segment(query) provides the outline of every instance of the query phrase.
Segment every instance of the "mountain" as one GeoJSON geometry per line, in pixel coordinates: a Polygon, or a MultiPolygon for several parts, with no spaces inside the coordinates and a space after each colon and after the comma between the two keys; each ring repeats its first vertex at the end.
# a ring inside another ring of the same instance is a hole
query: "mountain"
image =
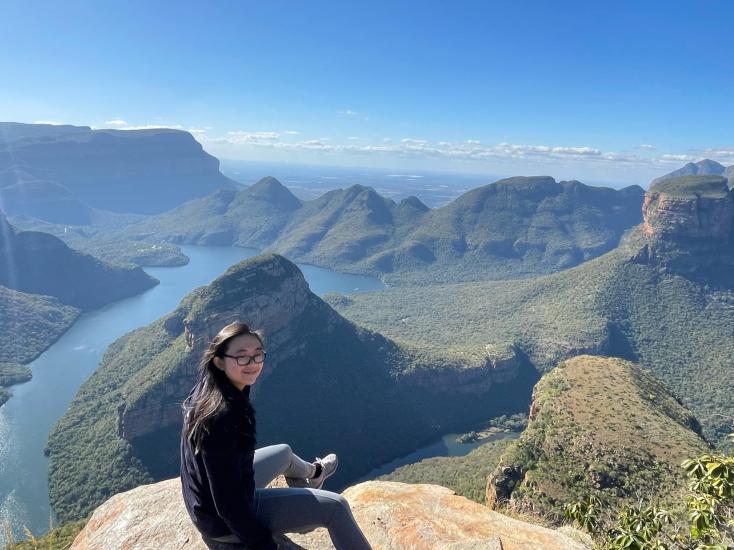
{"type": "Polygon", "coordinates": [[[273,250],[304,262],[330,266],[347,271],[355,271],[355,266],[384,248],[389,243],[408,232],[426,211],[421,208],[411,208],[411,203],[402,203],[402,208],[393,201],[385,198],[369,187],[354,185],[348,188],[331,191],[307,203],[299,214],[286,228],[271,246],[273,250]]]}
{"type": "Polygon", "coordinates": [[[377,276],[396,284],[516,277],[555,271],[573,266],[612,249],[625,230],[640,223],[643,190],[636,186],[618,190],[586,186],[578,181],[559,182],[547,177],[505,179],[468,192],[445,207],[431,210],[413,196],[397,203],[362,185],[331,191],[311,201],[300,201],[274,178],[265,178],[251,188],[235,192],[227,190],[188,203],[172,211],[138,223],[117,233],[116,238],[141,239],[156,242],[250,246],[286,255],[292,259],[345,271],[377,276]]]}
{"type": "Polygon", "coordinates": [[[421,251],[417,258],[424,261],[415,266],[416,253],[406,260],[411,269],[427,270],[440,281],[472,280],[521,276],[551,272],[571,267],[614,248],[625,230],[639,223],[641,216],[640,207],[644,193],[637,185],[618,190],[588,186],[576,181],[557,182],[551,177],[516,177],[502,180],[470,191],[442,208],[431,211],[411,233],[394,249],[386,251],[379,261],[397,271],[403,270],[406,249],[421,251]],[[456,272],[472,275],[455,277],[456,272]]]}
{"type": "Polygon", "coordinates": [[[238,318],[264,330],[269,361],[251,396],[258,413],[258,445],[286,442],[307,458],[331,450],[339,453],[341,465],[334,479],[335,486],[357,478],[374,468],[435,439],[447,431],[467,428],[476,422],[524,407],[536,375],[514,348],[488,348],[481,344],[469,354],[458,355],[446,350],[436,353],[406,347],[346,321],[311,291],[297,267],[280,255],[262,255],[236,264],[208,286],[192,291],[172,313],[123,337],[109,347],[98,370],[84,384],[49,438],[51,503],[62,521],[83,516],[116,492],[178,474],[178,441],[181,425],[181,403],[194,384],[198,360],[208,342],[221,327],[238,318]]]}
{"type": "Polygon", "coordinates": [[[72,250],[58,238],[46,233],[31,231],[16,232],[0,210],[0,285],[26,293],[52,296],[67,304],[83,309],[91,309],[140,292],[155,285],[157,281],[138,267],[113,266],[88,255],[72,250]]]}
{"type": "Polygon", "coordinates": [[[115,233],[118,238],[129,238],[135,240],[164,241],[181,244],[215,245],[232,245],[261,248],[268,246],[301,206],[301,201],[274,178],[265,177],[252,186],[240,190],[222,189],[204,198],[190,201],[168,212],[137,223],[115,233]]]}
{"type": "Polygon", "coordinates": [[[653,180],[652,185],[656,184],[670,178],[691,175],[712,175],[725,176],[727,169],[726,167],[715,161],[709,159],[705,159],[695,163],[690,162],[681,168],[653,180]]]}
{"type": "Polygon", "coordinates": [[[162,128],[158,129],[122,131],[71,126],[33,125],[6,122],[0,124],[0,196],[8,215],[25,214],[55,222],[82,224],[89,222],[89,207],[115,211],[148,214],[164,212],[192,198],[205,196],[221,187],[236,188],[237,184],[219,172],[219,161],[204,151],[189,132],[162,128]]]}
{"type": "Polygon", "coordinates": [[[659,377],[699,417],[709,440],[722,442],[734,413],[729,381],[734,364],[734,262],[731,236],[726,238],[732,193],[724,195],[718,184],[704,175],[693,196],[675,197],[668,194],[670,187],[652,188],[645,198],[644,224],[630,233],[615,250],[566,271],[522,280],[447,284],[385,290],[345,297],[331,296],[327,300],[345,317],[391,338],[427,349],[469,349],[488,344],[513,344],[540,372],[546,372],[563,360],[579,354],[606,355],[633,360],[659,377]]]}
{"type": "Polygon", "coordinates": [[[534,390],[529,425],[518,440],[505,451],[487,484],[487,503],[491,506],[510,498],[510,505],[528,509],[554,523],[563,524],[563,505],[580,500],[586,501],[590,495],[598,496],[607,511],[619,510],[624,503],[636,503],[641,494],[649,502],[657,502],[666,507],[682,502],[688,484],[681,462],[708,452],[711,448],[702,437],[698,421],[662,383],[641,366],[620,359],[582,355],[564,361],[539,381],[534,390]]]}

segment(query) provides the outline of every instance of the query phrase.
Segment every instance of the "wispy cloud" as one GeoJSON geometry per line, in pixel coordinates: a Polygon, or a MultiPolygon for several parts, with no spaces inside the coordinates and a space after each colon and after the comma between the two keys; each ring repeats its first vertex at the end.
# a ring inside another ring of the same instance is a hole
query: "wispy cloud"
{"type": "Polygon", "coordinates": [[[38,120],[33,122],[33,124],[38,124],[57,125],[62,125],[66,123],[50,120],[38,120]]]}
{"type": "Polygon", "coordinates": [[[364,113],[358,112],[352,109],[345,109],[343,110],[337,110],[337,114],[348,117],[359,118],[366,121],[370,119],[364,113]]]}
{"type": "Polygon", "coordinates": [[[270,143],[280,139],[281,134],[279,132],[269,131],[260,131],[256,132],[242,130],[230,131],[226,134],[233,143],[254,144],[270,143]]]}
{"type": "Polygon", "coordinates": [[[713,148],[707,149],[703,151],[703,157],[712,159],[724,164],[734,164],[734,147],[725,147],[723,148],[713,148]]]}
{"type": "Polygon", "coordinates": [[[685,154],[664,154],[659,157],[663,161],[687,162],[693,161],[697,158],[691,155],[685,154]]]}
{"type": "Polygon", "coordinates": [[[477,139],[432,142],[414,137],[405,137],[396,141],[391,138],[383,138],[379,143],[371,143],[363,138],[349,137],[342,144],[326,138],[297,140],[284,140],[280,132],[229,132],[227,136],[218,138],[211,137],[207,140],[214,144],[248,145],[286,151],[296,151],[354,155],[386,155],[416,158],[490,162],[508,160],[535,162],[553,161],[601,163],[622,165],[671,167],[681,163],[706,157],[734,160],[734,149],[723,148],[694,153],[665,154],[654,157],[627,152],[605,151],[589,145],[564,145],[530,144],[502,142],[494,145],[484,145],[477,139]]]}
{"type": "MultiPolygon", "coordinates": [[[[734,164],[734,147],[723,147],[681,152],[670,152],[653,156],[648,153],[658,150],[654,145],[643,144],[636,147],[640,153],[607,151],[588,145],[513,143],[504,141],[496,144],[484,144],[478,139],[467,139],[456,141],[433,141],[415,137],[404,137],[397,140],[386,136],[377,142],[355,136],[348,137],[342,143],[327,137],[298,139],[300,132],[293,130],[278,131],[270,130],[253,131],[247,130],[236,130],[217,135],[211,132],[212,127],[188,128],[180,124],[168,125],[130,125],[121,118],[105,122],[122,130],[169,128],[189,131],[202,143],[208,146],[253,147],[285,151],[353,155],[378,155],[408,158],[441,159],[484,162],[508,161],[541,162],[559,161],[669,168],[687,162],[710,158],[726,164],[734,164]]],[[[343,114],[359,116],[355,111],[347,110],[343,114]]]]}

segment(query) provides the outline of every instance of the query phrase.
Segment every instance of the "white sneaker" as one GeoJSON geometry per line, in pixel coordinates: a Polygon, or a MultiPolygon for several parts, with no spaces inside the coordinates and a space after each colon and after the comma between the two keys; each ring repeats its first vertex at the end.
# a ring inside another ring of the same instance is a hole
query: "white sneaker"
{"type": "Polygon", "coordinates": [[[313,464],[317,463],[321,465],[321,473],[318,477],[312,478],[292,478],[286,477],[287,484],[291,487],[300,487],[316,489],[321,489],[326,479],[332,476],[338,467],[338,458],[336,454],[331,453],[322,458],[316,458],[313,464]]]}

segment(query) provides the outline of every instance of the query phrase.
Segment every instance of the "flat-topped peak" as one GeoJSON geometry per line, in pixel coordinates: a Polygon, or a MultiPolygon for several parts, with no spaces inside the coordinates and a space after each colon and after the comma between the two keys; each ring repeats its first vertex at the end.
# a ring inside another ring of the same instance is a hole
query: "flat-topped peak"
{"type": "Polygon", "coordinates": [[[689,175],[673,177],[653,183],[649,189],[649,193],[663,193],[667,195],[684,198],[689,197],[696,197],[725,198],[729,191],[726,177],[707,174],[700,175],[689,175]]]}

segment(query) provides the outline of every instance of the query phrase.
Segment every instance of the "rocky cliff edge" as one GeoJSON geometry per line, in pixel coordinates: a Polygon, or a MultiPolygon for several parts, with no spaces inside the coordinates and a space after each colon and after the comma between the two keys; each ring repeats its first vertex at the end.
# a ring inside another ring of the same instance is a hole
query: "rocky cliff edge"
{"type": "MultiPolygon", "coordinates": [[[[589,548],[572,537],[578,533],[570,530],[569,535],[508,517],[455,494],[449,489],[434,485],[412,485],[400,483],[370,481],[349,488],[343,494],[350,504],[356,519],[375,550],[437,549],[468,550],[581,550],[589,548]]],[[[162,482],[144,486],[116,495],[99,507],[71,546],[71,550],[151,549],[166,550],[205,550],[205,546],[185,510],[181,496],[179,477],[162,482]]],[[[318,529],[308,534],[289,534],[280,547],[293,550],[330,550],[334,548],[325,529],[318,529]]]]}

